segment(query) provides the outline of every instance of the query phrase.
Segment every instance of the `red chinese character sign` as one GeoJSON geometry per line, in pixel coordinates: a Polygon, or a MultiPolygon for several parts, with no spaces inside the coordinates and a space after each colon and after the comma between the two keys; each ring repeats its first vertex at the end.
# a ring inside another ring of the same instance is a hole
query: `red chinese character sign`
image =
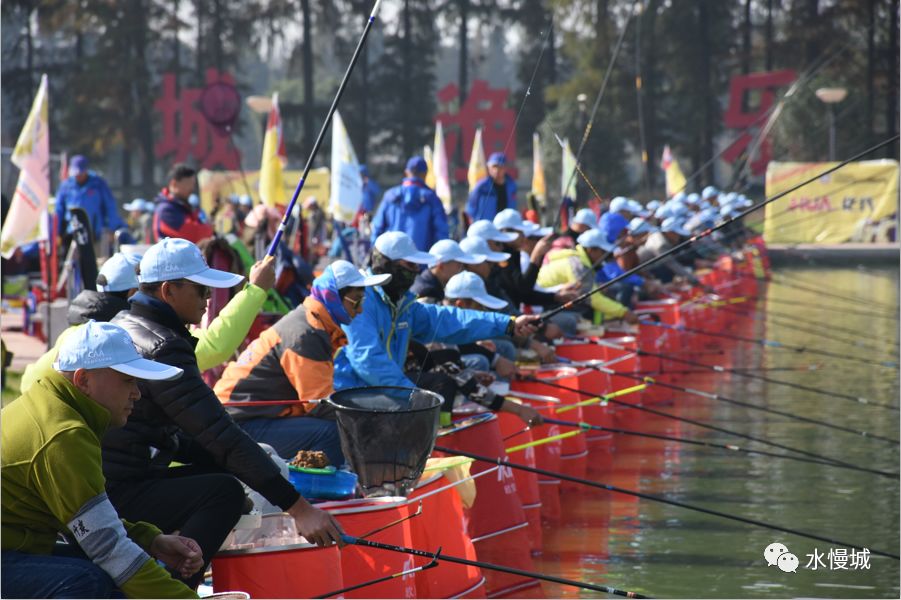
{"type": "MultiPolygon", "coordinates": [[[[485,80],[475,80],[465,101],[459,109],[452,113],[459,96],[459,87],[455,84],[449,84],[437,92],[437,98],[441,111],[435,117],[436,122],[440,121],[444,127],[447,155],[456,158],[458,142],[463,144],[463,156],[468,159],[477,128],[482,127],[483,142],[486,155],[496,152],[506,152],[509,175],[515,178],[517,174],[514,166],[516,157],[515,137],[512,132],[516,113],[506,105],[510,90],[503,88],[491,88],[485,80]],[[510,146],[504,149],[509,138],[510,146]]],[[[464,182],[468,179],[466,166],[458,166],[454,169],[453,178],[458,182],[464,182]]]]}
{"type": "MultiPolygon", "coordinates": [[[[796,73],[792,69],[735,76],[731,79],[729,102],[724,118],[724,127],[732,129],[748,129],[724,152],[722,158],[727,162],[733,164],[740,162],[751,147],[759,129],[765,126],[775,99],[777,88],[787,86],[796,80],[796,73]],[[744,101],[746,95],[759,90],[759,100],[758,105],[746,110],[750,103],[744,101]]],[[[763,175],[772,156],[771,144],[768,139],[763,139],[756,156],[751,157],[750,165],[751,173],[756,176],[763,175]]]]}
{"type": "Polygon", "coordinates": [[[234,97],[229,97],[228,107],[221,101],[211,108],[208,104],[217,100],[225,88],[234,88],[234,80],[229,74],[220,73],[215,69],[207,69],[206,74],[206,88],[183,88],[177,94],[175,75],[169,72],[163,76],[161,95],[154,104],[154,110],[160,113],[162,118],[162,137],[155,143],[154,152],[156,157],[174,162],[182,162],[191,157],[201,168],[235,170],[239,168],[237,152],[232,146],[229,136],[230,129],[214,125],[207,115],[219,115],[227,108],[234,111],[234,97]],[[210,89],[218,90],[215,98],[210,95],[210,89]]]}

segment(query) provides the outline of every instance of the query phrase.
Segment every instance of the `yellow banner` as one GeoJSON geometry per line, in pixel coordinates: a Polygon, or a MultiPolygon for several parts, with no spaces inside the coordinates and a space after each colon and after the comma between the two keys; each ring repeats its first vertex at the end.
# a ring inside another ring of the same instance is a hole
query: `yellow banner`
{"type": "MultiPolygon", "coordinates": [[[[851,242],[887,241],[888,224],[897,222],[899,182],[899,164],[893,160],[875,160],[852,163],[793,192],[766,206],[765,212],[764,237],[767,243],[810,243],[829,244],[851,242]]],[[[766,174],[766,197],[770,198],[812,177],[837,163],[790,163],[770,162],[766,174]]]]}
{"type": "MultiPolygon", "coordinates": [[[[201,170],[198,174],[201,205],[208,214],[212,212],[217,197],[226,201],[230,195],[251,195],[255,206],[260,202],[259,191],[260,171],[245,171],[243,177],[240,171],[219,171],[201,170]]],[[[298,205],[310,197],[315,197],[320,207],[327,212],[329,203],[330,171],[325,167],[311,170],[298,199],[298,205]]],[[[301,170],[284,170],[282,174],[282,182],[285,192],[286,203],[291,199],[302,172],[301,170]]]]}

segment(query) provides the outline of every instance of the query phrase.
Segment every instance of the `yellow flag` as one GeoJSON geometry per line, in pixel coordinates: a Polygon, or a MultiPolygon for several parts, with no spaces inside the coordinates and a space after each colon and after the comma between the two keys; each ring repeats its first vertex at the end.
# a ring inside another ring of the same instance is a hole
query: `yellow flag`
{"type": "Polygon", "coordinates": [[[482,140],[482,135],[481,128],[476,130],[472,148],[471,155],[467,175],[470,193],[474,189],[478,182],[487,176],[487,169],[482,140]]]}
{"type": "Polygon", "coordinates": [[[665,145],[660,167],[665,171],[666,183],[666,196],[671,197],[675,194],[685,189],[687,185],[686,179],[674,157],[673,157],[669,146],[665,145]]]}
{"type": "Polygon", "coordinates": [[[535,132],[532,139],[533,143],[533,166],[531,192],[540,203],[546,201],[546,185],[543,162],[541,154],[541,147],[539,133],[535,132]]]}
{"type": "Polygon", "coordinates": [[[287,205],[287,197],[284,188],[282,170],[283,151],[284,147],[281,134],[281,120],[278,105],[278,94],[274,93],[272,99],[272,106],[269,113],[264,139],[260,175],[260,196],[263,203],[268,206],[287,205]]]}
{"type": "Polygon", "coordinates": [[[428,187],[434,189],[435,185],[435,178],[433,166],[433,155],[432,148],[427,145],[423,146],[423,157],[427,166],[427,173],[424,181],[428,187]]]}
{"type": "Polygon", "coordinates": [[[46,239],[46,213],[50,193],[49,170],[49,130],[48,81],[46,73],[43,76],[32,106],[12,154],[11,160],[20,170],[18,180],[8,214],[0,236],[0,254],[7,259],[13,255],[17,247],[36,240],[46,239]]]}

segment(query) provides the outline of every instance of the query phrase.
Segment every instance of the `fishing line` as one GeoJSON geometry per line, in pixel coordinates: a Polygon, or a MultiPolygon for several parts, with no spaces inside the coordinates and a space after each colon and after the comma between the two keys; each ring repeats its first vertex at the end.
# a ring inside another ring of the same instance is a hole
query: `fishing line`
{"type": "Polygon", "coordinates": [[[897,307],[894,307],[869,300],[860,298],[855,298],[846,296],[832,292],[828,292],[822,289],[813,288],[794,282],[784,281],[781,277],[778,279],[774,279],[772,283],[813,293],[822,296],[826,296],[859,305],[867,303],[876,306],[882,306],[888,310],[897,310],[897,307]]]}
{"type": "Polygon", "coordinates": [[[601,431],[625,435],[655,439],[705,447],[716,449],[721,449],[748,454],[753,454],[775,458],[798,461],[802,462],[852,470],[879,475],[890,478],[899,478],[899,473],[890,472],[855,466],[838,464],[826,461],[759,450],[750,449],[730,444],[722,444],[701,440],[615,428],[593,425],[583,422],[568,421],[551,418],[544,418],[545,423],[597,431],[601,431]]]}
{"type": "Polygon", "coordinates": [[[623,494],[727,519],[827,543],[842,547],[861,549],[868,549],[871,554],[892,558],[897,560],[901,559],[897,554],[870,548],[866,546],[834,539],[816,534],[727,513],[659,496],[586,479],[576,477],[539,468],[481,455],[465,451],[436,446],[435,450],[454,455],[463,456],[491,464],[495,464],[576,483],[587,486],[623,494]]]}

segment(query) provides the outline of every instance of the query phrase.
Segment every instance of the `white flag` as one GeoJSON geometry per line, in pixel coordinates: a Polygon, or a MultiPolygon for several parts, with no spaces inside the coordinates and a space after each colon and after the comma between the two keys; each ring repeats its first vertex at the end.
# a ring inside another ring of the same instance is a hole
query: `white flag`
{"type": "Polygon", "coordinates": [[[444,140],[442,124],[439,120],[436,124],[436,129],[434,143],[432,171],[434,172],[434,176],[435,184],[433,188],[437,195],[441,200],[447,212],[453,209],[449,175],[449,165],[444,140]]]}
{"type": "Polygon", "coordinates": [[[41,239],[46,239],[46,227],[41,227],[41,221],[47,210],[50,192],[49,171],[49,116],[47,92],[48,88],[47,74],[44,74],[31,109],[11,157],[11,161],[21,170],[9,211],[0,236],[0,255],[6,258],[11,257],[17,247],[41,239]]]}
{"type": "Polygon", "coordinates": [[[362,178],[359,172],[359,165],[349,137],[340,115],[337,110],[333,116],[332,127],[331,170],[331,195],[329,205],[333,216],[339,221],[348,223],[353,220],[362,202],[362,178]]]}

